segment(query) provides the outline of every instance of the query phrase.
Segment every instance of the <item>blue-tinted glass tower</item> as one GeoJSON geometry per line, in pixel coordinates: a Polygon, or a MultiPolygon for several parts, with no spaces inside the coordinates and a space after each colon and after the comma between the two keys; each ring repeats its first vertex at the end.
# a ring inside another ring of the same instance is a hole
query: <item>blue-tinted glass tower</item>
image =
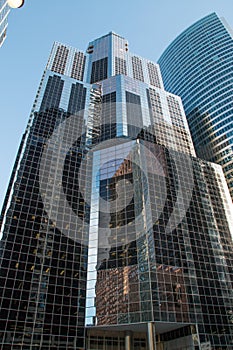
{"type": "Polygon", "coordinates": [[[207,348],[230,350],[232,346],[233,308],[232,243],[233,231],[232,204],[221,166],[197,158],[195,153],[180,97],[165,91],[158,65],[129,51],[128,42],[117,34],[110,33],[89,43],[86,53],[59,43],[54,44],[35,99],[27,127],[22,139],[1,214],[0,269],[0,343],[3,350],[68,350],[107,350],[143,350],[168,349],[195,350],[207,348]]]}
{"type": "Polygon", "coordinates": [[[160,65],[163,78],[166,89],[182,97],[182,100],[197,154],[200,158],[220,164],[223,168],[230,192],[233,200],[233,106],[232,102],[233,94],[233,83],[232,79],[233,69],[233,32],[224,19],[212,13],[193,24],[178,36],[167,48],[163,53],[158,61],[160,65]]]}

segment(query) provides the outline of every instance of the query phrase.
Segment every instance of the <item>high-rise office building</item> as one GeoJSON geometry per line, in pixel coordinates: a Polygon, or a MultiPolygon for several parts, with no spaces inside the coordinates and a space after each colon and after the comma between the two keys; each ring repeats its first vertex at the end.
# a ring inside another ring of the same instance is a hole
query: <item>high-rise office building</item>
{"type": "Polygon", "coordinates": [[[233,103],[232,105],[233,93],[232,77],[233,71],[233,31],[224,19],[219,17],[216,13],[212,13],[193,24],[179,35],[167,48],[163,53],[158,61],[160,65],[165,87],[169,91],[181,96],[185,111],[188,121],[197,156],[206,160],[220,164],[223,169],[233,201],[233,103]]]}
{"type": "Polygon", "coordinates": [[[233,234],[232,204],[221,166],[197,159],[195,153],[180,97],[164,91],[159,65],[131,53],[126,40],[115,33],[110,33],[89,43],[86,53],[55,42],[42,78],[28,124],[20,146],[2,210],[2,222],[0,294],[1,301],[0,343],[3,350],[60,349],[158,350],[194,350],[206,348],[230,350],[233,344],[232,240],[233,234]]]}
{"type": "Polygon", "coordinates": [[[8,22],[8,17],[10,10],[10,9],[7,3],[7,0],[0,0],[0,47],[2,46],[4,41],[5,41],[6,37],[8,22]]]}

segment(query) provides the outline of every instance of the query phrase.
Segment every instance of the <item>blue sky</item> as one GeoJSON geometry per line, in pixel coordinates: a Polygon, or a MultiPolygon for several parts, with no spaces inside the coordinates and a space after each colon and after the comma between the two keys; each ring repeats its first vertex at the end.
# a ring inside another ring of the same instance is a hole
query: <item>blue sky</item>
{"type": "Polygon", "coordinates": [[[53,42],[58,41],[83,50],[87,48],[88,42],[111,31],[115,31],[129,41],[129,49],[133,52],[156,62],[163,51],[174,38],[191,24],[212,12],[216,12],[219,16],[223,16],[233,28],[233,0],[227,0],[127,0],[91,0],[87,1],[79,0],[25,0],[24,8],[12,10],[9,17],[8,36],[0,51],[0,118],[1,122],[0,135],[0,207],[2,205],[19,144],[27,123],[39,83],[49,55],[53,42]]]}

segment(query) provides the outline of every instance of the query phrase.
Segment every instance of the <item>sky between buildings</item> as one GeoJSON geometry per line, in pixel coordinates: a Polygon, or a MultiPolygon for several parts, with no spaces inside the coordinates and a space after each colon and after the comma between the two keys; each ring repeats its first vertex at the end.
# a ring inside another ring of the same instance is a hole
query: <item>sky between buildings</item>
{"type": "Polygon", "coordinates": [[[24,8],[12,10],[9,17],[8,36],[0,51],[0,185],[0,210],[2,205],[20,141],[26,126],[39,83],[54,41],[58,41],[85,51],[89,42],[111,31],[115,32],[126,38],[129,43],[129,51],[156,62],[164,50],[173,39],[191,24],[212,12],[224,17],[233,29],[233,0],[111,0],[25,0],[24,8]]]}

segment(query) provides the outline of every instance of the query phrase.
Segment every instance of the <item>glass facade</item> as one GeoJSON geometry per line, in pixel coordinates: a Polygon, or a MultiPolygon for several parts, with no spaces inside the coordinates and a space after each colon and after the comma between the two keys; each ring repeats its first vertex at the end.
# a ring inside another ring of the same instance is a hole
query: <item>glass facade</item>
{"type": "Polygon", "coordinates": [[[4,41],[5,41],[6,37],[8,22],[8,17],[10,10],[10,9],[7,3],[7,0],[0,0],[0,47],[2,46],[4,41]]]}
{"type": "Polygon", "coordinates": [[[180,97],[164,90],[158,65],[129,52],[127,40],[114,33],[109,34],[90,42],[86,53],[59,43],[54,44],[37,93],[26,131],[22,139],[2,210],[1,220],[0,273],[0,345],[5,350],[54,349],[131,350],[176,350],[196,350],[208,346],[216,350],[230,350],[233,344],[232,240],[233,234],[232,204],[221,166],[197,159],[180,97]]]}
{"type": "Polygon", "coordinates": [[[166,89],[182,97],[185,110],[197,155],[203,159],[220,164],[222,166],[232,198],[233,200],[233,111],[232,104],[233,88],[232,84],[233,60],[233,32],[225,20],[212,13],[192,25],[177,37],[168,47],[161,56],[158,62],[160,65],[163,78],[166,89]]]}

